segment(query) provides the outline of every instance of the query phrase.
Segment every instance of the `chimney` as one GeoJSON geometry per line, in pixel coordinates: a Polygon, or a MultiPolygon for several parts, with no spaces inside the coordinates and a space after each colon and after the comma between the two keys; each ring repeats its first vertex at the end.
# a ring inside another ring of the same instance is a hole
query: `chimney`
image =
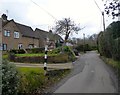
{"type": "Polygon", "coordinates": [[[3,13],[2,18],[4,21],[7,21],[7,16],[8,15],[4,14],[3,13]]]}
{"type": "Polygon", "coordinates": [[[49,30],[50,33],[52,33],[52,30],[49,30]]]}

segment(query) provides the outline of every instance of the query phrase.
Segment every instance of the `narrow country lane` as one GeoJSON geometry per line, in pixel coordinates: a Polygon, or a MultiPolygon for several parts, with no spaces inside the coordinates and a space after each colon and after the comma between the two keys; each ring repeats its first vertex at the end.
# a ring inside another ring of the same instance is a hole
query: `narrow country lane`
{"type": "Polygon", "coordinates": [[[69,76],[69,79],[56,89],[54,93],[116,93],[117,91],[117,79],[112,69],[108,66],[100,59],[98,54],[94,51],[92,51],[80,56],[80,57],[74,64],[74,66],[75,64],[74,69],[72,73],[70,78],[69,76]]]}

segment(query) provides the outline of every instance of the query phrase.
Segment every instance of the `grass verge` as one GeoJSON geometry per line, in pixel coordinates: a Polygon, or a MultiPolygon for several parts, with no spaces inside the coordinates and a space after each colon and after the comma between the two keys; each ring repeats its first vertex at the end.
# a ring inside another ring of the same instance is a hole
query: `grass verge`
{"type": "Polygon", "coordinates": [[[107,64],[108,64],[114,68],[116,69],[114,70],[118,70],[118,74],[120,78],[120,61],[116,61],[110,58],[108,58],[101,56],[102,60],[107,64]]]}
{"type": "Polygon", "coordinates": [[[19,74],[20,76],[20,80],[19,89],[18,89],[20,94],[21,92],[22,94],[25,93],[33,94],[37,93],[38,94],[45,93],[46,89],[49,89],[50,87],[58,82],[67,75],[70,71],[69,69],[55,70],[49,71],[47,72],[47,76],[44,75],[44,70],[41,68],[24,67],[23,67],[18,67],[19,74]]]}

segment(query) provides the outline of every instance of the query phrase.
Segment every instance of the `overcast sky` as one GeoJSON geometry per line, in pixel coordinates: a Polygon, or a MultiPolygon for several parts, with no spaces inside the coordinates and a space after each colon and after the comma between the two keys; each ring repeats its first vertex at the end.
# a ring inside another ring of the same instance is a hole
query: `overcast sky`
{"type": "MultiPolygon", "coordinates": [[[[4,12],[5,13],[8,15],[8,19],[14,19],[14,21],[30,26],[34,29],[37,28],[38,28],[49,31],[48,30],[51,28],[55,26],[55,22],[56,20],[60,20],[64,18],[68,18],[70,17],[76,24],[80,24],[81,27],[86,27],[82,30],[78,32],[80,33],[71,35],[71,37],[75,37],[79,38],[83,37],[83,33],[85,33],[86,37],[87,35],[91,35],[94,33],[99,33],[102,29],[103,31],[102,22],[102,16],[99,9],[97,7],[94,2],[94,0],[31,0],[0,0],[0,14],[1,16],[4,12]],[[35,5],[38,4],[39,6],[35,5]],[[34,2],[36,3],[33,3],[34,2]]],[[[107,26],[113,21],[112,19],[105,15],[105,19],[106,25],[107,26]]],[[[101,9],[102,10],[104,9],[102,0],[96,0],[96,1],[101,9]]]]}

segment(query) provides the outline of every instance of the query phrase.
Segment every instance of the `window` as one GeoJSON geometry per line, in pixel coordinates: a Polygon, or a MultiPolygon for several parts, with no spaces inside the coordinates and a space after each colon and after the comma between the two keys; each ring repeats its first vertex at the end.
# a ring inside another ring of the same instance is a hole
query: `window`
{"type": "Polygon", "coordinates": [[[34,44],[30,44],[29,43],[28,48],[33,48],[34,46],[34,44]]]}
{"type": "Polygon", "coordinates": [[[4,36],[9,37],[10,35],[10,31],[8,30],[4,30],[4,36]]]}
{"type": "Polygon", "coordinates": [[[23,45],[22,44],[18,44],[18,49],[22,49],[23,45]]]}
{"type": "Polygon", "coordinates": [[[14,38],[19,38],[19,32],[14,32],[14,38]]]}
{"type": "Polygon", "coordinates": [[[3,48],[1,49],[6,50],[7,50],[7,44],[3,44],[3,48]]]}

